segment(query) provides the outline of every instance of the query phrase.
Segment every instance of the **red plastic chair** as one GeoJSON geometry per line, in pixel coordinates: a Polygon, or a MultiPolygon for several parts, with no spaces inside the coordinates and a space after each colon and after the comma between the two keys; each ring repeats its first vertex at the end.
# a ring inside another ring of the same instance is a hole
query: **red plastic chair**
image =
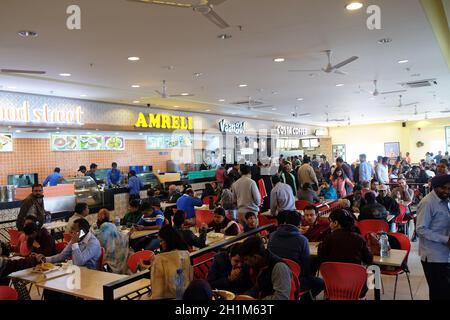
{"type": "Polygon", "coordinates": [[[63,237],[63,241],[69,243],[70,243],[72,239],[72,235],[69,233],[64,233],[63,237]]]}
{"type": "Polygon", "coordinates": [[[295,202],[295,206],[297,210],[304,210],[305,207],[309,205],[313,205],[313,204],[305,200],[298,200],[295,202]]]}
{"type": "MultiPolygon", "coordinates": [[[[209,205],[210,203],[210,196],[207,196],[203,198],[202,201],[204,205],[209,205]]],[[[213,203],[216,203],[218,199],[218,196],[214,195],[213,197],[212,195],[213,201],[213,203]]]]}
{"type": "Polygon", "coordinates": [[[396,217],[395,222],[397,226],[397,227],[402,225],[404,233],[406,235],[408,234],[408,230],[407,225],[408,225],[408,221],[404,221],[405,215],[406,215],[407,207],[401,204],[399,206],[400,210],[400,214],[396,217]]]}
{"type": "Polygon", "coordinates": [[[67,242],[59,242],[55,243],[55,248],[56,254],[58,254],[62,252],[68,244],[67,242]]]}
{"type": "Polygon", "coordinates": [[[383,220],[362,220],[357,223],[357,227],[358,227],[362,236],[365,237],[367,233],[373,232],[377,233],[381,231],[388,232],[389,232],[389,226],[387,222],[383,220]]]}
{"type": "Polygon", "coordinates": [[[298,300],[300,292],[300,284],[299,279],[301,270],[299,265],[296,262],[289,259],[283,259],[283,261],[287,264],[290,269],[292,273],[291,288],[290,296],[290,300],[298,300]]]}
{"type": "Polygon", "coordinates": [[[273,219],[273,221],[267,217],[261,214],[259,215],[258,216],[258,225],[261,227],[268,225],[273,224],[277,225],[278,224],[276,219],[273,219]]]}
{"type": "Polygon", "coordinates": [[[216,254],[215,252],[209,252],[193,259],[193,263],[194,279],[206,280],[208,275],[209,269],[213,262],[213,260],[216,254]]]}
{"type": "Polygon", "coordinates": [[[363,266],[355,264],[331,262],[326,262],[321,265],[320,272],[324,280],[326,289],[326,298],[330,300],[359,300],[363,288],[367,281],[367,271],[363,266]]]}
{"type": "Polygon", "coordinates": [[[99,259],[99,263],[98,270],[103,271],[105,270],[103,269],[106,263],[105,258],[105,251],[104,247],[101,247],[101,254],[99,259]]]}
{"type": "Polygon", "coordinates": [[[380,270],[383,275],[396,276],[394,291],[394,301],[396,298],[396,292],[397,288],[398,276],[402,274],[406,274],[408,282],[411,298],[413,301],[413,295],[409,275],[409,271],[407,263],[411,247],[411,243],[409,237],[403,234],[399,233],[388,233],[389,236],[393,237],[397,240],[400,245],[399,249],[407,251],[407,255],[406,255],[401,267],[397,267],[393,270],[380,270]]]}
{"type": "Polygon", "coordinates": [[[208,224],[213,221],[214,216],[212,212],[208,210],[197,210],[195,211],[196,223],[196,227],[200,228],[203,223],[208,224]]]}
{"type": "Polygon", "coordinates": [[[148,250],[144,250],[135,253],[128,258],[127,264],[132,273],[136,273],[137,272],[137,268],[140,262],[143,261],[152,261],[155,255],[153,251],[148,250]]]}
{"type": "Polygon", "coordinates": [[[0,286],[0,301],[13,300],[18,300],[18,294],[15,289],[8,286],[0,286]]]}
{"type": "Polygon", "coordinates": [[[10,245],[14,247],[17,246],[21,232],[16,229],[12,228],[7,230],[10,238],[10,242],[9,240],[10,245]]]}

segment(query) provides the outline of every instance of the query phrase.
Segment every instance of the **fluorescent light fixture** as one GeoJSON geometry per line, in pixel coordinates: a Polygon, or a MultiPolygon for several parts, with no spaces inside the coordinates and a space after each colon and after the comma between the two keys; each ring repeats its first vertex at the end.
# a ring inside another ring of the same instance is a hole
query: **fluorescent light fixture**
{"type": "Polygon", "coordinates": [[[219,99],[218,101],[221,102],[225,102],[227,100],[223,99],[219,99]]]}
{"type": "Polygon", "coordinates": [[[405,59],[406,60],[401,60],[397,62],[400,64],[404,64],[409,62],[409,60],[405,59]]]}
{"type": "Polygon", "coordinates": [[[276,111],[278,109],[276,108],[272,108],[272,111],[276,111]]]}
{"type": "Polygon", "coordinates": [[[353,11],[361,9],[363,6],[364,5],[360,2],[354,1],[346,5],[346,9],[349,11],[353,11]]]}
{"type": "Polygon", "coordinates": [[[33,31],[28,30],[25,30],[18,32],[19,35],[23,37],[34,37],[38,36],[38,33],[37,33],[33,31]]]}
{"type": "Polygon", "coordinates": [[[138,100],[133,101],[134,104],[137,104],[141,102],[138,100]]]}
{"type": "Polygon", "coordinates": [[[83,94],[79,96],[83,97],[87,97],[87,95],[85,94],[83,94]]]}
{"type": "Polygon", "coordinates": [[[248,87],[248,85],[246,84],[240,84],[239,87],[242,88],[248,87]]]}
{"type": "Polygon", "coordinates": [[[277,62],[285,62],[285,58],[276,58],[272,61],[277,62]]]}
{"type": "Polygon", "coordinates": [[[14,90],[14,89],[18,88],[14,86],[9,86],[6,88],[14,90]]]}
{"type": "Polygon", "coordinates": [[[135,84],[130,87],[134,88],[140,88],[140,85],[135,84]]]}
{"type": "Polygon", "coordinates": [[[305,99],[303,98],[297,98],[297,101],[303,101],[305,99]]]}
{"type": "Polygon", "coordinates": [[[128,60],[131,61],[139,61],[140,59],[141,58],[134,56],[128,57],[128,60]]]}
{"type": "Polygon", "coordinates": [[[208,109],[204,111],[209,112],[212,110],[208,109]]]}
{"type": "Polygon", "coordinates": [[[59,75],[62,77],[69,77],[72,75],[69,73],[60,73],[59,75]]]}
{"type": "Polygon", "coordinates": [[[343,84],[337,84],[336,87],[343,87],[345,85],[343,84]]]}
{"type": "Polygon", "coordinates": [[[16,133],[20,133],[22,131],[20,130],[15,130],[16,133]]]}
{"type": "Polygon", "coordinates": [[[191,94],[187,93],[181,93],[181,96],[188,96],[191,94]]]}

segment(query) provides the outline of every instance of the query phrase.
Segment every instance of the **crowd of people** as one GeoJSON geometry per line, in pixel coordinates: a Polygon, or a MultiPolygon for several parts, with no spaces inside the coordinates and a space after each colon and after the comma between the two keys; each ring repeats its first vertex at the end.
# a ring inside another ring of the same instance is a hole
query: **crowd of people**
{"type": "MultiPolygon", "coordinates": [[[[271,177],[272,188],[269,195],[260,188],[258,171],[245,164],[231,166],[226,170],[221,166],[217,171],[217,182],[207,183],[200,198],[195,197],[192,187],[185,184],[180,191],[172,184],[166,191],[162,188],[149,188],[146,200],[130,197],[129,210],[121,220],[121,225],[131,231],[125,234],[111,221],[109,210],[101,209],[97,215],[97,221],[91,225],[86,219],[90,213],[87,204],[78,202],[65,230],[71,239],[62,251],[57,252],[54,239],[43,225],[45,213],[42,204],[42,185],[35,185],[20,211],[17,221],[17,228],[21,233],[17,246],[12,248],[2,243],[2,257],[0,261],[0,279],[4,279],[10,272],[32,266],[42,261],[57,263],[71,259],[75,265],[97,270],[100,266],[106,271],[122,274],[130,273],[126,262],[132,254],[141,250],[151,250],[158,254],[190,251],[207,247],[207,233],[212,232],[233,236],[258,228],[262,202],[267,197],[270,203],[270,215],[276,219],[278,228],[262,232],[217,254],[207,275],[207,286],[216,289],[226,290],[260,299],[286,300],[291,298],[294,275],[290,263],[296,263],[301,271],[299,276],[300,292],[308,292],[303,298],[314,298],[325,289],[323,280],[316,276],[321,264],[328,261],[353,263],[366,265],[372,263],[373,255],[365,240],[359,233],[356,222],[368,219],[378,219],[387,221],[388,215],[399,216],[402,207],[406,209],[405,219],[415,220],[417,211],[416,232],[421,240],[422,263],[434,297],[438,298],[448,290],[448,280],[434,274],[438,269],[448,276],[448,261],[443,261],[448,253],[448,243],[449,223],[448,217],[439,217],[441,226],[434,225],[434,213],[447,210],[450,184],[447,155],[439,157],[428,156],[418,165],[412,165],[408,153],[405,159],[396,159],[395,164],[385,157],[379,157],[373,167],[364,154],[360,155],[359,162],[351,165],[339,157],[332,166],[325,156],[280,158],[279,172],[271,177]],[[195,230],[191,229],[196,225],[196,209],[206,203],[215,208],[210,224],[203,223],[195,230]],[[318,204],[324,200],[339,200],[340,207],[325,218],[319,216],[318,204]],[[430,183],[434,191],[422,199],[416,212],[411,206],[421,200],[421,188],[413,189],[408,186],[411,182],[430,183]],[[320,242],[317,258],[310,258],[309,242],[320,242]],[[19,264],[5,257],[11,250],[24,257],[19,264]],[[134,239],[129,236],[138,231],[155,231],[155,233],[134,239]],[[299,199],[308,202],[300,212],[296,205],[299,199]],[[440,247],[437,243],[435,232],[442,234],[440,247]],[[173,205],[160,210],[162,201],[173,205]],[[434,172],[433,177],[427,171],[434,172]]],[[[204,291],[205,285],[196,281],[188,292],[195,292],[195,285],[204,291]]]]}

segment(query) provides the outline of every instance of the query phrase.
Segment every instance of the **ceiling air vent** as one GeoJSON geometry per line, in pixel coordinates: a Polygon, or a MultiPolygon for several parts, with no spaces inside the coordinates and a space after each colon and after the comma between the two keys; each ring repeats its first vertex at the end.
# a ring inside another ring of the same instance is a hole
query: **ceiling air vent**
{"type": "Polygon", "coordinates": [[[231,103],[234,105],[241,106],[243,105],[246,106],[259,106],[264,104],[264,103],[260,101],[250,100],[245,100],[243,101],[239,101],[231,103]]]}
{"type": "Polygon", "coordinates": [[[415,81],[411,82],[401,83],[402,86],[408,88],[414,88],[429,87],[435,85],[437,85],[437,83],[436,79],[425,79],[427,80],[415,81]]]}

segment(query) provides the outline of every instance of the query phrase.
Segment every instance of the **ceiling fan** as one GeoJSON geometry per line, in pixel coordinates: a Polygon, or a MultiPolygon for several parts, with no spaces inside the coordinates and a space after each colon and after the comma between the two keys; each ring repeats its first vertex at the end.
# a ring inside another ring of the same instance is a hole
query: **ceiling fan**
{"type": "Polygon", "coordinates": [[[9,74],[46,74],[46,72],[44,71],[26,70],[10,69],[0,69],[1,74],[2,73],[9,74]]]}
{"type": "Polygon", "coordinates": [[[296,118],[305,117],[311,116],[311,113],[298,113],[298,107],[295,107],[295,111],[293,113],[292,111],[292,116],[296,118]]]}
{"type": "Polygon", "coordinates": [[[378,89],[378,81],[376,80],[373,81],[375,89],[373,92],[368,92],[375,96],[375,97],[381,94],[382,95],[398,93],[407,92],[407,90],[400,90],[392,91],[380,92],[378,89]]]}
{"type": "Polygon", "coordinates": [[[171,97],[191,97],[195,95],[191,94],[183,94],[169,95],[167,92],[167,87],[166,80],[163,80],[163,82],[162,91],[156,90],[155,91],[157,94],[161,96],[161,98],[165,99],[171,97]]]}
{"type": "Polygon", "coordinates": [[[401,94],[399,97],[399,105],[395,106],[396,107],[400,108],[410,106],[419,104],[419,102],[415,102],[406,104],[403,104],[402,100],[403,96],[401,94]]]}
{"type": "Polygon", "coordinates": [[[168,1],[150,0],[129,0],[127,1],[138,2],[150,4],[175,7],[179,8],[192,9],[196,12],[202,14],[202,15],[220,28],[225,29],[231,26],[214,11],[214,7],[220,5],[227,0],[201,0],[196,4],[184,3],[180,3],[168,1]]]}
{"type": "Polygon", "coordinates": [[[332,50],[327,50],[323,52],[327,53],[326,54],[328,59],[328,63],[325,67],[321,69],[309,70],[305,69],[301,70],[289,70],[289,72],[318,72],[322,71],[326,73],[331,73],[333,72],[339,74],[344,75],[348,74],[339,69],[353,62],[358,59],[360,58],[356,56],[354,56],[335,65],[332,65],[331,61],[332,59],[332,50]]]}

